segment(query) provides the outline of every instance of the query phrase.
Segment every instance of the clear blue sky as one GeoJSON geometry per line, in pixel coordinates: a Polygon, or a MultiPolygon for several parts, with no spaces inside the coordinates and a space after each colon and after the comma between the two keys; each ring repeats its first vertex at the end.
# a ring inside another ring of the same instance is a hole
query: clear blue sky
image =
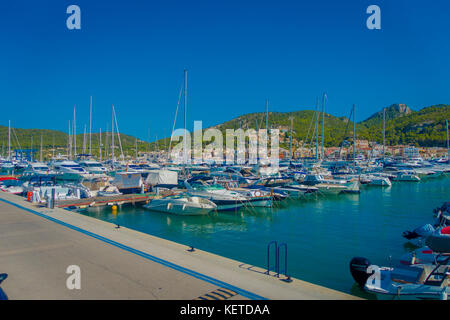
{"type": "MultiPolygon", "coordinates": [[[[327,112],[338,116],[347,115],[353,102],[357,107],[357,120],[362,120],[391,103],[405,103],[414,109],[438,103],[450,103],[449,77],[450,71],[450,5],[448,1],[379,0],[339,1],[332,0],[286,1],[185,0],[143,1],[50,0],[29,1],[1,1],[0,6],[1,49],[0,54],[0,94],[1,112],[0,125],[7,125],[9,118],[16,128],[45,128],[67,131],[68,121],[72,117],[73,105],[77,106],[77,130],[80,134],[89,120],[89,96],[93,95],[93,131],[104,130],[111,119],[111,104],[115,105],[121,132],[147,140],[150,125],[151,140],[170,134],[184,68],[189,69],[188,100],[188,122],[191,127],[194,120],[203,120],[205,127],[225,121],[245,113],[265,111],[265,100],[269,98],[271,111],[291,111],[313,108],[316,97],[326,91],[328,95],[327,112]],[[75,3],[81,7],[81,30],[67,30],[66,25],[66,7],[75,3]],[[365,9],[373,3],[381,7],[381,30],[367,30],[365,9]]],[[[180,115],[177,127],[183,127],[183,119],[180,115]]]]}

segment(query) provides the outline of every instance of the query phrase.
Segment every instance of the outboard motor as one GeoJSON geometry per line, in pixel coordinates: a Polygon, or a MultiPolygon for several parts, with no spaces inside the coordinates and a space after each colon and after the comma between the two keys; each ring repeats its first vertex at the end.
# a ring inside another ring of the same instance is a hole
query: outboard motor
{"type": "Polygon", "coordinates": [[[367,271],[368,268],[371,264],[369,260],[365,258],[361,257],[354,257],[350,262],[350,271],[355,281],[360,287],[364,287],[368,278],[371,274],[368,274],[367,271]]]}
{"type": "Polygon", "coordinates": [[[404,232],[403,232],[402,236],[408,240],[411,240],[419,237],[419,236],[416,232],[412,231],[406,231],[404,232]]]}

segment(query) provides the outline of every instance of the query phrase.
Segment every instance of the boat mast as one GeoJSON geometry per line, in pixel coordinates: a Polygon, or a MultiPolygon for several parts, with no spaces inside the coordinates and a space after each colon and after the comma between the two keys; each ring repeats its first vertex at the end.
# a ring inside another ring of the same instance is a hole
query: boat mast
{"type": "Polygon", "coordinates": [[[41,134],[41,138],[40,153],[40,162],[42,162],[42,149],[43,141],[42,132],[41,134]]]}
{"type": "Polygon", "coordinates": [[[323,94],[322,105],[322,147],[322,159],[325,158],[324,153],[324,124],[325,118],[324,107],[325,103],[326,93],[323,94]]]}
{"type": "Polygon", "coordinates": [[[111,137],[112,141],[111,144],[112,148],[111,155],[111,159],[114,167],[114,107],[112,104],[112,124],[111,137]]]}
{"type": "Polygon", "coordinates": [[[355,135],[356,131],[355,114],[355,105],[353,105],[353,168],[355,173],[356,161],[356,139],[355,141],[356,133],[355,135]]]}
{"type": "Polygon", "coordinates": [[[89,153],[91,156],[91,139],[92,123],[92,96],[90,96],[90,118],[89,135],[89,153]]]}
{"type": "Polygon", "coordinates": [[[450,160],[450,154],[449,139],[449,134],[448,123],[448,119],[446,119],[446,125],[447,141],[447,158],[449,162],[450,160]]]}
{"type": "Polygon", "coordinates": [[[73,130],[74,146],[74,150],[73,157],[75,160],[76,156],[77,147],[76,140],[76,108],[74,105],[74,112],[73,117],[74,115],[73,126],[73,130]]]}
{"type": "Polygon", "coordinates": [[[293,125],[293,118],[292,116],[290,117],[291,123],[290,138],[290,161],[292,161],[292,141],[293,125]]]}
{"type": "Polygon", "coordinates": [[[269,131],[268,124],[268,118],[269,116],[268,111],[268,107],[269,103],[267,98],[266,101],[266,124],[267,136],[268,134],[268,129],[269,131]]]}
{"type": "Polygon", "coordinates": [[[187,107],[187,70],[184,70],[184,130],[184,161],[186,165],[187,159],[187,152],[186,147],[187,149],[186,132],[186,125],[187,107]]]}
{"type": "Polygon", "coordinates": [[[121,154],[122,160],[124,160],[123,147],[122,149],[120,134],[118,126],[117,118],[115,112],[114,105],[113,107],[113,115],[115,123],[115,128],[116,126],[118,140],[121,154]]]}
{"type": "Polygon", "coordinates": [[[101,162],[102,160],[102,149],[101,151],[102,141],[101,139],[102,135],[101,129],[100,127],[99,134],[99,158],[101,162]]]}
{"type": "Polygon", "coordinates": [[[11,131],[10,120],[8,122],[8,160],[12,160],[10,159],[11,157],[11,141],[10,136],[11,131]]]}
{"type": "Polygon", "coordinates": [[[108,159],[109,157],[108,139],[108,123],[106,124],[105,141],[105,159],[108,159]]]}
{"type": "Polygon", "coordinates": [[[86,154],[86,123],[84,127],[83,143],[83,154],[86,154]]]}
{"type": "Polygon", "coordinates": [[[55,136],[53,133],[53,153],[52,158],[56,157],[55,156],[55,136]]]}
{"type": "Polygon", "coordinates": [[[385,114],[386,108],[384,108],[383,111],[383,161],[384,163],[385,155],[385,114]]]}
{"type": "Polygon", "coordinates": [[[316,134],[316,160],[320,159],[319,158],[318,149],[318,142],[319,126],[318,128],[319,120],[319,113],[318,109],[319,103],[318,96],[316,99],[316,129],[317,127],[316,134]]]}
{"type": "Polygon", "coordinates": [[[69,160],[71,159],[72,147],[71,131],[71,127],[70,120],[68,122],[68,131],[69,129],[68,134],[68,156],[69,160]]]}

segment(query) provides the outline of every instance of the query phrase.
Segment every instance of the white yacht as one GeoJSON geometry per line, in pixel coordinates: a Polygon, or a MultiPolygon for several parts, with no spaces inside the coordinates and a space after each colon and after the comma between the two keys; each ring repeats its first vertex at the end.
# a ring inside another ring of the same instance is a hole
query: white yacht
{"type": "Polygon", "coordinates": [[[414,171],[409,171],[405,170],[403,171],[399,171],[394,179],[396,181],[404,181],[419,182],[421,179],[416,175],[414,171]]]}
{"type": "Polygon", "coordinates": [[[73,161],[67,160],[63,160],[65,161],[58,161],[53,163],[53,167],[55,171],[61,175],[61,179],[66,180],[80,180],[88,175],[88,172],[77,163],[73,161]]]}
{"type": "Polygon", "coordinates": [[[235,191],[227,190],[223,186],[216,184],[208,184],[203,181],[199,181],[202,183],[196,183],[191,185],[188,181],[185,181],[185,185],[191,195],[196,196],[202,197],[212,201],[217,205],[217,210],[221,211],[230,210],[235,210],[241,208],[248,200],[245,196],[235,191]]]}
{"type": "Polygon", "coordinates": [[[180,195],[168,196],[152,200],[146,205],[143,206],[150,210],[181,215],[205,215],[216,209],[218,206],[211,201],[207,199],[200,197],[192,196],[188,194],[178,194],[180,195]]]}
{"type": "Polygon", "coordinates": [[[86,170],[89,174],[98,175],[107,175],[108,171],[108,169],[99,162],[94,160],[83,160],[79,162],[79,165],[86,170]]]}

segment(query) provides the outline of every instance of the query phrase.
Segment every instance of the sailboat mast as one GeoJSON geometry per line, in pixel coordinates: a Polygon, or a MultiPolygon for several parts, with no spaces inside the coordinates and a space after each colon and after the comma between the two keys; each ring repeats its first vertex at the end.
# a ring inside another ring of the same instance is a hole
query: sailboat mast
{"type": "MultiPolygon", "coordinates": [[[[269,130],[268,125],[268,105],[269,103],[267,98],[266,100],[266,128],[267,132],[269,130]]],[[[268,132],[267,133],[268,135],[268,132]]]]}
{"type": "Polygon", "coordinates": [[[108,121],[106,125],[105,138],[105,159],[106,161],[109,157],[109,149],[108,140],[109,142],[108,137],[108,121]]]}
{"type": "Polygon", "coordinates": [[[293,117],[290,117],[291,123],[290,138],[290,161],[292,161],[292,142],[293,126],[293,117]]]}
{"type": "Polygon", "coordinates": [[[187,108],[187,70],[184,70],[184,130],[184,158],[185,164],[187,161],[187,152],[186,129],[187,129],[186,126],[187,108]]]}
{"type": "Polygon", "coordinates": [[[73,158],[75,159],[77,154],[77,150],[76,135],[76,108],[74,105],[74,112],[73,117],[74,115],[73,124],[73,131],[74,145],[74,149],[73,158]]]}
{"type": "Polygon", "coordinates": [[[449,139],[449,134],[448,123],[448,119],[446,119],[446,126],[447,142],[447,158],[449,162],[450,160],[450,154],[449,139]]]}
{"type": "Polygon", "coordinates": [[[325,116],[324,109],[326,93],[323,94],[322,107],[322,147],[322,158],[324,158],[324,129],[325,125],[324,120],[325,122],[325,116]]]}
{"type": "Polygon", "coordinates": [[[84,127],[83,143],[83,154],[86,154],[86,123],[84,127]]]}
{"type": "Polygon", "coordinates": [[[68,122],[68,156],[69,160],[71,159],[72,147],[71,131],[71,127],[70,120],[68,122]]]}
{"type": "Polygon", "coordinates": [[[112,105],[112,122],[111,139],[112,139],[111,146],[112,146],[111,157],[112,161],[114,161],[114,105],[112,105]]]}
{"type": "Polygon", "coordinates": [[[92,123],[92,96],[90,96],[90,115],[89,132],[89,154],[91,154],[91,139],[92,123]]]}
{"type": "Polygon", "coordinates": [[[318,149],[318,142],[319,126],[318,128],[319,120],[319,110],[318,112],[319,105],[318,98],[316,98],[316,160],[320,159],[319,158],[318,149]]]}
{"type": "Polygon", "coordinates": [[[356,141],[355,139],[356,135],[356,131],[355,114],[355,105],[353,105],[353,168],[355,172],[356,162],[356,141]]]}
{"type": "Polygon", "coordinates": [[[8,159],[10,162],[11,158],[11,128],[10,121],[9,119],[8,132],[8,159]]]}
{"type": "Polygon", "coordinates": [[[40,153],[40,162],[42,162],[42,149],[43,141],[42,132],[41,134],[41,138],[40,153]]]}
{"type": "Polygon", "coordinates": [[[386,109],[384,107],[383,112],[383,160],[384,162],[385,154],[385,113],[386,109]]]}
{"type": "Polygon", "coordinates": [[[99,158],[101,162],[102,160],[102,148],[101,150],[102,144],[102,138],[101,140],[102,134],[101,129],[100,127],[99,134],[99,158]]]}

